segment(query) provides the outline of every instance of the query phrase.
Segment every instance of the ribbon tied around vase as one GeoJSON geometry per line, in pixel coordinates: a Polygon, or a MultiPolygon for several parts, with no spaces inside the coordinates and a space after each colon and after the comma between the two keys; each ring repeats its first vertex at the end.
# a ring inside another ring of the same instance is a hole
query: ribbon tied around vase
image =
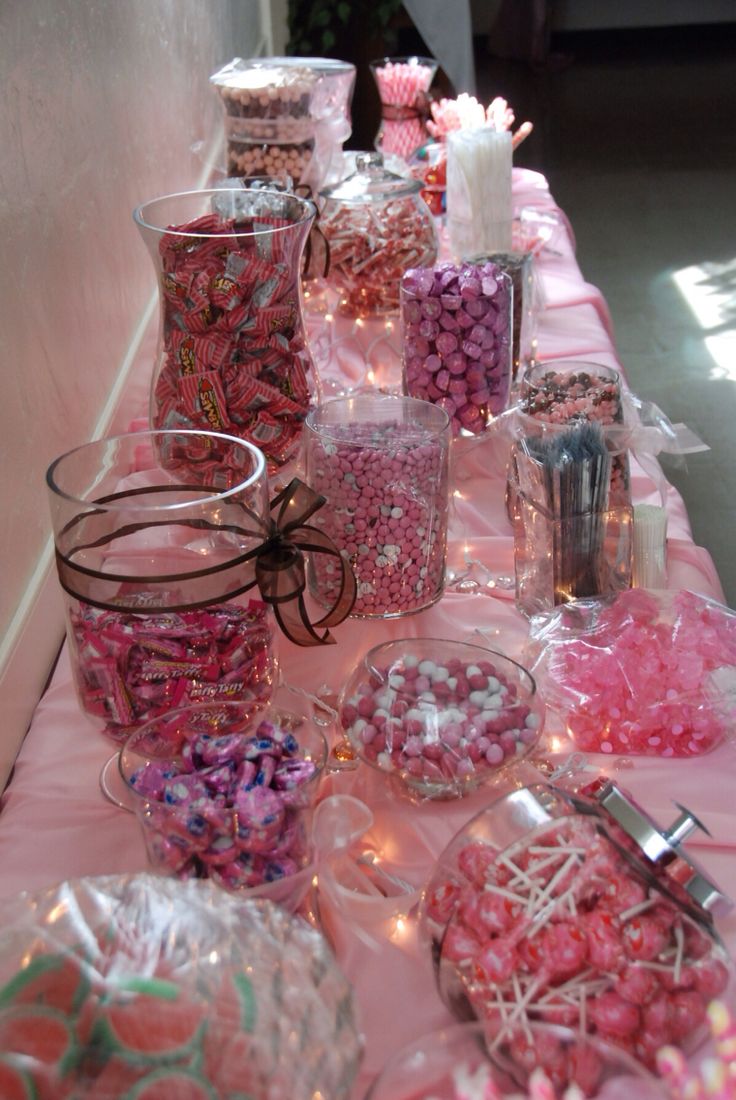
{"type": "MultiPolygon", "coordinates": [[[[296,477],[270,503],[270,515],[262,516],[235,499],[219,505],[209,517],[190,513],[175,498],[180,486],[158,485],[129,488],[91,500],[88,510],[76,514],[56,536],[56,560],[61,587],[73,598],[102,610],[138,613],[178,613],[215,606],[257,587],[264,602],[271,606],[283,634],[300,647],[335,643],[330,630],[350,615],[356,596],[356,581],[350,565],[327,536],[307,522],[327,501],[296,477]],[[306,605],[305,554],[325,554],[332,558],[341,575],[338,593],[323,616],[313,622],[306,605]],[[162,506],[151,511],[151,501],[160,498],[162,506]],[[174,495],[174,506],[167,506],[167,494],[174,495]],[[148,572],[152,565],[162,571],[148,572]],[[136,500],[146,501],[136,508],[136,500]]],[[[219,492],[216,486],[196,486],[202,494],[219,492]]]]}

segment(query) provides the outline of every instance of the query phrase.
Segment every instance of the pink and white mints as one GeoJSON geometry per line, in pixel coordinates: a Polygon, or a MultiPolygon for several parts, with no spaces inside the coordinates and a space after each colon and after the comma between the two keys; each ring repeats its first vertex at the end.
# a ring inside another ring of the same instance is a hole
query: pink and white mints
{"type": "Polygon", "coordinates": [[[453,434],[481,434],[493,417],[505,409],[508,403],[511,373],[512,292],[510,278],[490,261],[483,263],[442,263],[431,269],[411,269],[402,278],[401,301],[403,340],[404,387],[408,395],[436,404],[450,415],[453,434]]]}
{"type": "Polygon", "coordinates": [[[372,649],[359,665],[347,685],[341,701],[340,720],[355,750],[365,761],[400,780],[410,792],[426,798],[459,798],[503,767],[525,755],[538,740],[544,715],[531,676],[515,662],[482,647],[442,640],[421,638],[396,641],[372,649]]]}

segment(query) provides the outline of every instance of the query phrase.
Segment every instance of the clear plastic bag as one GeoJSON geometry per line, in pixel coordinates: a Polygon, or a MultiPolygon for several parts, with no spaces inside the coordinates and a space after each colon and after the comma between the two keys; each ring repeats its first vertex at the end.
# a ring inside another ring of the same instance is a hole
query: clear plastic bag
{"type": "Polygon", "coordinates": [[[721,604],[688,591],[661,591],[630,589],[609,600],[579,600],[531,619],[530,651],[525,659],[548,706],[559,710],[565,717],[569,733],[582,751],[674,757],[698,756],[718,746],[736,714],[736,614],[721,604]]]}
{"type": "Polygon", "coordinates": [[[0,906],[0,1096],[63,1100],[116,1100],[122,1096],[145,1100],[232,1100],[246,1096],[255,1100],[306,1100],[318,1094],[336,1100],[349,1094],[362,1051],[349,986],[321,935],[273,904],[236,899],[204,881],[178,881],[143,874],[82,879],[65,883],[35,895],[24,894],[0,906]]]}

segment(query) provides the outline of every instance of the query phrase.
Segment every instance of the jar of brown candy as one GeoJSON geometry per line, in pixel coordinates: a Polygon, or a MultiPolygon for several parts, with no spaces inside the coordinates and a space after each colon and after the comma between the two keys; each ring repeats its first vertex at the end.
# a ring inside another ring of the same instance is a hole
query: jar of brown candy
{"type": "Polygon", "coordinates": [[[706,1036],[706,1007],[711,999],[722,995],[733,978],[733,966],[715,930],[714,917],[725,914],[733,905],[683,848],[683,841],[700,823],[685,808],[669,829],[662,829],[614,782],[603,777],[574,793],[541,781],[523,786],[497,799],[464,827],[441,856],[423,899],[422,926],[430,942],[441,996],[456,1015],[484,1019],[496,1046],[524,1058],[531,1025],[542,1023],[561,1025],[616,1045],[651,1069],[658,1049],[669,1043],[691,1053],[706,1036]]]}
{"type": "Polygon", "coordinates": [[[421,196],[422,184],[419,180],[404,178],[386,170],[380,153],[363,153],[356,156],[356,171],[340,183],[319,193],[324,201],[319,223],[330,248],[330,281],[340,293],[339,311],[350,316],[361,316],[399,310],[401,276],[410,268],[432,267],[438,255],[438,237],[433,217],[421,196]]]}

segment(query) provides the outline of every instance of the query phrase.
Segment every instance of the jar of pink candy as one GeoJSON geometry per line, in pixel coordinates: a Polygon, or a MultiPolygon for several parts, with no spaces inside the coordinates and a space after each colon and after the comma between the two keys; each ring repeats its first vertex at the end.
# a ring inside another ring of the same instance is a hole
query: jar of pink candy
{"type": "Polygon", "coordinates": [[[489,261],[480,263],[442,263],[432,268],[407,271],[402,279],[401,289],[404,389],[412,397],[431,402],[446,411],[451,420],[453,434],[477,435],[483,432],[493,418],[507,407],[511,380],[512,328],[512,280],[496,265],[489,261]]]}
{"type": "MultiPolygon", "coordinates": [[[[449,491],[448,482],[449,420],[445,410],[411,398],[366,393],[322,403],[307,416],[304,445],[308,485],[326,498],[326,506],[311,522],[328,536],[351,564],[358,585],[353,616],[394,617],[422,610],[440,598],[444,585],[449,491]]],[[[317,561],[311,573],[311,588],[319,600],[335,600],[342,582],[332,562],[317,561]]]]}
{"type": "Polygon", "coordinates": [[[495,778],[503,768],[525,757],[537,743],[543,727],[544,709],[533,679],[523,667],[500,653],[462,642],[425,638],[407,638],[375,646],[363,657],[343,689],[339,707],[340,722],[357,756],[395,782],[399,792],[417,800],[458,798],[470,793],[485,781],[495,778]]]}
{"type": "Polygon", "coordinates": [[[449,1026],[426,1035],[402,1048],[388,1062],[366,1095],[365,1100],[583,1100],[588,1097],[603,1100],[667,1100],[667,1092],[655,1077],[623,1051],[592,1036],[554,1025],[534,1023],[518,1029],[510,1040],[496,1043],[492,1028],[485,1023],[468,1022],[449,1026]]]}
{"type": "Polygon", "coordinates": [[[157,871],[180,878],[209,878],[226,889],[270,897],[294,911],[305,896],[314,873],[310,815],[327,755],[327,741],[316,723],[312,704],[306,696],[284,686],[278,689],[269,707],[257,713],[237,703],[199,704],[174,710],[141,726],[131,734],[119,753],[119,770],[126,796],[124,804],[135,812],[141,825],[149,859],[157,871]]]}
{"type": "MultiPolygon", "coordinates": [[[[316,211],[313,204],[290,193],[239,188],[222,188],[169,195],[141,205],[133,214],[157,270],[160,298],[160,347],[152,380],[150,421],[153,428],[205,430],[235,435],[252,442],[263,451],[272,470],[293,458],[316,384],[304,328],[300,274],[303,251],[316,211]]],[[[244,175],[264,172],[266,166],[253,163],[244,175]]]]}
{"type": "Polygon", "coordinates": [[[255,589],[255,556],[268,534],[269,505],[265,458],[253,445],[230,436],[198,431],[143,431],[92,442],[59,457],[47,472],[59,578],[66,595],[67,632],[74,676],[82,709],[113,739],[121,742],[134,727],[175,707],[191,703],[236,700],[252,706],[264,706],[272,693],[276,664],[272,614],[255,589]]]}
{"type": "Polygon", "coordinates": [[[340,183],[321,192],[324,202],[319,223],[330,248],[330,281],[340,294],[339,311],[349,316],[365,316],[399,310],[401,276],[410,268],[431,267],[438,255],[438,238],[433,217],[421,196],[422,185],[420,181],[399,176],[385,169],[381,153],[361,153],[356,155],[356,171],[340,183]]]}
{"type": "Polygon", "coordinates": [[[612,508],[631,506],[630,476],[624,417],[623,387],[619,371],[602,364],[572,360],[542,362],[528,368],[521,378],[518,408],[520,430],[523,434],[552,436],[579,421],[600,424],[612,459],[609,504],[612,508]]]}
{"type": "Polygon", "coordinates": [[[429,116],[429,90],[439,65],[434,59],[416,56],[387,57],[371,62],[370,68],[376,84],[381,102],[381,125],[374,144],[377,149],[407,158],[429,138],[426,121],[429,116]]]}
{"type": "Polygon", "coordinates": [[[618,1047],[652,1070],[657,1052],[666,1043],[693,1052],[707,1035],[706,1008],[711,999],[723,993],[732,981],[732,965],[717,935],[713,917],[727,913],[732,904],[684,849],[683,842],[700,823],[685,808],[670,828],[662,829],[616,784],[604,777],[574,794],[543,782],[522,787],[498,799],[463,827],[441,857],[424,895],[422,924],[430,943],[442,999],[463,1019],[471,1013],[487,1024],[496,1050],[505,1045],[521,1054],[528,1028],[538,1022],[562,1025],[618,1047]]]}

